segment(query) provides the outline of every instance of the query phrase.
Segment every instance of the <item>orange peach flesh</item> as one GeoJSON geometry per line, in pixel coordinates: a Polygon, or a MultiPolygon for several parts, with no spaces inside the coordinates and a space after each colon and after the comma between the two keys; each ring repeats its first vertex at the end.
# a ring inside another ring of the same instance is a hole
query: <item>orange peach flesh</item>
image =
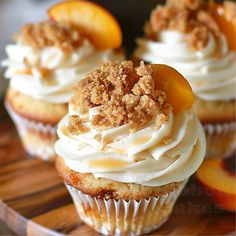
{"type": "Polygon", "coordinates": [[[99,49],[116,48],[120,47],[122,42],[122,35],[120,27],[117,21],[107,10],[96,4],[91,2],[85,1],[78,1],[66,1],[55,5],[48,10],[49,17],[57,22],[61,22],[68,23],[76,27],[85,35],[86,35],[95,46],[95,47],[99,49]]]}
{"type": "Polygon", "coordinates": [[[194,96],[191,87],[188,82],[181,74],[171,67],[161,64],[153,64],[152,67],[154,71],[154,75],[156,86],[157,89],[165,91],[165,92],[167,96],[167,100],[171,105],[173,108],[174,112],[178,112],[185,111],[191,109],[194,100],[194,96]]]}
{"type": "Polygon", "coordinates": [[[204,161],[204,162],[197,172],[196,176],[200,183],[203,189],[207,194],[207,195],[214,204],[226,210],[231,211],[235,211],[236,209],[236,176],[233,175],[227,172],[224,168],[223,164],[223,160],[219,159],[209,159],[204,161]]]}
{"type": "Polygon", "coordinates": [[[212,3],[211,12],[213,17],[219,26],[220,29],[224,34],[225,35],[228,42],[229,49],[232,50],[236,50],[236,16],[232,19],[229,15],[227,11],[228,10],[224,8],[223,4],[220,4],[212,3]]]}

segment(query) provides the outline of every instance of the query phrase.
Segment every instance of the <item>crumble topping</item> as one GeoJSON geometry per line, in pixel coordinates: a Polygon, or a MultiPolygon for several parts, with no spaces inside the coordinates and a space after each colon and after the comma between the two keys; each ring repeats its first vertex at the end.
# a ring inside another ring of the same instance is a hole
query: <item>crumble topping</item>
{"type": "Polygon", "coordinates": [[[168,144],[173,141],[171,137],[165,137],[163,140],[164,145],[165,144],[168,144]]]}
{"type": "Polygon", "coordinates": [[[73,28],[68,25],[56,23],[53,23],[49,21],[45,21],[35,24],[28,24],[24,26],[21,30],[20,34],[17,35],[16,38],[27,44],[35,48],[36,49],[41,49],[47,47],[54,46],[59,48],[64,51],[64,52],[69,53],[74,49],[80,47],[83,41],[83,37],[79,34],[78,30],[74,30],[73,28]]]}
{"type": "Polygon", "coordinates": [[[67,130],[73,135],[77,135],[84,132],[88,131],[88,128],[84,126],[83,122],[78,115],[71,115],[68,117],[68,121],[67,130]]]}
{"type": "Polygon", "coordinates": [[[167,115],[166,116],[167,112],[166,110],[165,113],[161,113],[157,115],[156,120],[155,119],[157,129],[159,129],[163,123],[167,121],[168,120],[168,116],[167,115]]]}
{"type": "Polygon", "coordinates": [[[155,40],[159,39],[158,38],[158,33],[165,29],[176,30],[180,32],[189,34],[189,43],[193,50],[199,50],[203,48],[207,43],[209,37],[209,33],[212,33],[214,37],[218,38],[220,34],[219,28],[217,24],[213,18],[210,13],[209,5],[202,0],[168,0],[166,6],[158,6],[151,12],[150,22],[146,24],[145,28],[145,32],[148,38],[155,40]]]}
{"type": "Polygon", "coordinates": [[[136,69],[131,61],[125,61],[120,63],[105,63],[99,68],[87,75],[87,77],[79,82],[76,87],[76,92],[71,101],[75,106],[79,107],[81,113],[84,114],[88,112],[89,108],[98,107],[98,114],[94,115],[92,119],[92,125],[96,127],[117,127],[129,123],[133,131],[144,125],[152,119],[155,114],[158,117],[156,121],[157,126],[159,126],[168,119],[168,114],[172,107],[166,102],[166,94],[162,91],[155,89],[155,82],[153,76],[152,77],[153,71],[151,65],[145,65],[142,61],[136,69]]]}

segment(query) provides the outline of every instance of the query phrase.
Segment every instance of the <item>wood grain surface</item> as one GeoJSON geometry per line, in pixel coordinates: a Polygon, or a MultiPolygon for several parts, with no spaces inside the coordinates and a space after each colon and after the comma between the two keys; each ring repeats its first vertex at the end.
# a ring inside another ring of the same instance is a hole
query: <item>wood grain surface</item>
{"type": "MultiPolygon", "coordinates": [[[[0,218],[15,232],[20,235],[83,235],[90,236],[98,234],[87,226],[80,220],[70,197],[65,187],[57,175],[53,164],[30,158],[24,151],[13,124],[1,105],[0,108],[0,218]]],[[[209,204],[193,178],[192,178],[188,184],[177,202],[173,213],[167,222],[158,230],[150,235],[235,235],[235,214],[225,212],[215,208],[209,204]]]]}

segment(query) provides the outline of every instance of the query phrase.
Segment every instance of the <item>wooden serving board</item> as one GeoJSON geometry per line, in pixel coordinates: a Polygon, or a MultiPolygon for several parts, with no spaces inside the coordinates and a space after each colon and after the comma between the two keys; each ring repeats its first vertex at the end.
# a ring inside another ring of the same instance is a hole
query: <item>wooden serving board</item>
{"type": "MultiPolygon", "coordinates": [[[[13,124],[1,105],[0,108],[0,218],[15,232],[20,235],[87,235],[85,236],[99,235],[87,226],[80,220],[70,197],[65,187],[57,175],[53,164],[30,158],[24,151],[21,144],[13,124]]],[[[209,204],[193,178],[188,184],[177,202],[173,213],[169,220],[158,230],[150,235],[235,235],[235,214],[224,212],[213,207],[209,204]]]]}

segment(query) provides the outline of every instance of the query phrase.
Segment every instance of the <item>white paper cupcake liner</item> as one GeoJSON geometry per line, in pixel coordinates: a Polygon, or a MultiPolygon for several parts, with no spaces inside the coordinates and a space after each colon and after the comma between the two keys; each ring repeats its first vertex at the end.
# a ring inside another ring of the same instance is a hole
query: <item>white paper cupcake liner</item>
{"type": "Polygon", "coordinates": [[[56,141],[57,137],[56,131],[56,127],[48,124],[44,124],[40,122],[36,122],[25,118],[16,113],[10,106],[10,105],[5,102],[5,107],[16,126],[18,132],[22,141],[23,145],[25,149],[31,156],[38,157],[46,161],[52,161],[55,159],[56,155],[54,148],[54,142],[56,141]],[[39,134],[38,137],[40,139],[37,143],[33,143],[33,140],[29,140],[27,137],[32,131],[35,135],[39,134]],[[40,137],[39,135],[43,135],[47,136],[47,141],[40,137]]]}
{"type": "Polygon", "coordinates": [[[231,155],[235,152],[236,148],[236,137],[235,133],[236,129],[236,125],[235,121],[226,123],[218,124],[207,124],[203,125],[206,135],[207,145],[207,149],[206,156],[211,158],[216,157],[216,158],[223,157],[227,157],[231,155]]]}
{"type": "Polygon", "coordinates": [[[177,199],[188,180],[181,182],[175,191],[154,197],[151,197],[147,199],[136,200],[132,199],[127,201],[120,199],[121,200],[110,199],[106,200],[105,198],[101,199],[88,195],[73,187],[67,184],[65,184],[71,195],[79,215],[80,219],[100,233],[107,235],[139,235],[148,233],[157,229],[167,220],[171,213],[174,205],[177,199]]]}

